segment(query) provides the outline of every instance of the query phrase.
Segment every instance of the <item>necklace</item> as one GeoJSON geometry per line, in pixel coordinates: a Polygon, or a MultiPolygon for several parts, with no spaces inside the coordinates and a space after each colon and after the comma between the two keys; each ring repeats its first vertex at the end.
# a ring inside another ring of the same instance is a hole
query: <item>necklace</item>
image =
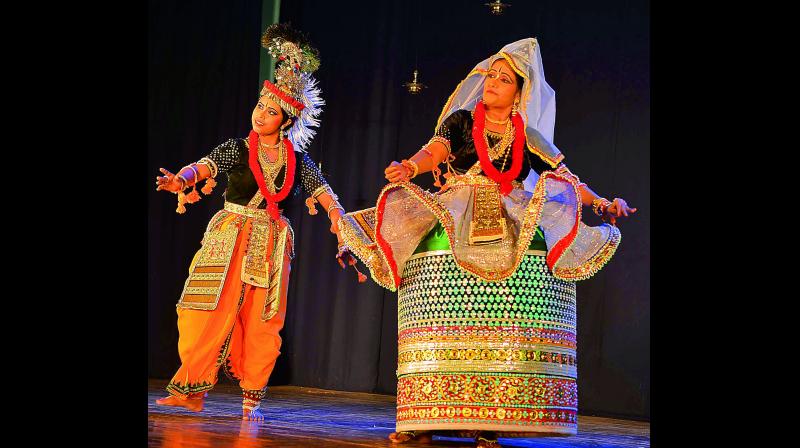
{"type": "Polygon", "coordinates": [[[485,117],[486,121],[487,121],[494,124],[502,125],[506,125],[511,120],[507,117],[505,120],[501,121],[495,121],[488,117],[488,115],[485,117]]]}
{"type": "MultiPolygon", "coordinates": [[[[264,174],[265,180],[267,183],[267,188],[272,192],[280,189],[275,182],[279,173],[285,162],[285,151],[283,151],[283,145],[280,141],[276,146],[278,149],[278,157],[274,162],[269,160],[266,151],[262,150],[258,150],[258,160],[264,174]]],[[[284,178],[282,184],[285,183],[286,177],[286,170],[284,170],[284,178]]]]}
{"type": "Polygon", "coordinates": [[[525,137],[524,130],[524,123],[519,114],[512,117],[513,124],[513,142],[511,150],[512,154],[511,158],[512,164],[508,171],[500,172],[493,164],[489,156],[487,138],[484,132],[485,128],[485,110],[482,103],[477,102],[474,112],[474,124],[472,128],[472,136],[479,159],[481,168],[485,175],[500,185],[500,193],[507,196],[513,189],[512,181],[518,177],[522,168],[522,160],[524,156],[523,149],[525,137]]]}
{"type": "Polygon", "coordinates": [[[272,149],[277,148],[280,146],[281,142],[280,139],[276,144],[272,145],[271,145],[261,142],[260,138],[258,141],[259,145],[259,148],[265,148],[272,149]]]}
{"type": "Polygon", "coordinates": [[[509,120],[506,125],[506,128],[503,133],[501,138],[494,146],[490,146],[488,139],[489,133],[499,134],[485,129],[484,132],[484,138],[490,159],[495,160],[505,153],[507,156],[508,152],[508,148],[513,140],[514,136],[514,129],[509,120]]]}
{"type": "Polygon", "coordinates": [[[284,151],[280,151],[285,154],[286,173],[284,178],[284,182],[279,191],[275,193],[270,192],[267,188],[263,172],[260,166],[257,147],[257,140],[258,136],[255,132],[251,130],[248,139],[248,147],[249,153],[248,160],[248,164],[262,194],[267,201],[267,210],[271,217],[276,221],[280,219],[280,211],[277,204],[287,198],[293,186],[296,166],[296,158],[294,154],[294,148],[290,140],[284,139],[281,141],[284,151]]]}

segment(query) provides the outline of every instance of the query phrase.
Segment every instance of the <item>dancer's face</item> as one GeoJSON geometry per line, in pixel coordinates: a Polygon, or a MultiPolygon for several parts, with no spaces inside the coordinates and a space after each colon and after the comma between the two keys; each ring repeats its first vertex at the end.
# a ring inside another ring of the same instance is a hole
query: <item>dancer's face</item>
{"type": "Polygon", "coordinates": [[[261,96],[252,113],[252,126],[254,131],[260,135],[273,135],[279,130],[283,117],[283,113],[279,105],[267,96],[261,96]]]}
{"type": "Polygon", "coordinates": [[[515,100],[519,98],[519,91],[522,87],[517,84],[517,79],[510,65],[505,59],[501,58],[494,62],[489,70],[484,84],[483,95],[483,101],[488,106],[498,108],[504,108],[512,106],[515,100]]]}

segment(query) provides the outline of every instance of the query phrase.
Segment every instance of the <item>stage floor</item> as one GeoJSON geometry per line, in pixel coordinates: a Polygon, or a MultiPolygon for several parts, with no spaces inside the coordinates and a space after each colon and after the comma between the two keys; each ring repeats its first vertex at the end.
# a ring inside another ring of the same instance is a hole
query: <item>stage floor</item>
{"type": "MultiPolygon", "coordinates": [[[[181,408],[156,406],[155,400],[166,395],[164,388],[167,382],[162,380],[150,380],[148,395],[148,446],[153,447],[175,448],[182,447],[356,447],[436,447],[463,448],[475,446],[467,439],[460,439],[435,437],[432,444],[413,443],[393,444],[386,438],[394,430],[395,396],[333,391],[301,387],[287,386],[270,387],[262,407],[266,417],[263,423],[241,421],[241,396],[238,388],[230,384],[218,384],[206,399],[204,410],[197,414],[181,408]]],[[[650,447],[650,424],[646,422],[579,416],[579,435],[563,438],[499,439],[504,447],[556,448],[577,447],[650,447]]]]}

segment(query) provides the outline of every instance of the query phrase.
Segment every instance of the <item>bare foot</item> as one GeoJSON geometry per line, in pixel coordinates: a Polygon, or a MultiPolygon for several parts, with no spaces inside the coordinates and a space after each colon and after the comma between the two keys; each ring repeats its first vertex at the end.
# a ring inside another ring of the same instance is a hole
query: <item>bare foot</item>
{"type": "Polygon", "coordinates": [[[388,437],[393,443],[403,443],[413,439],[413,440],[424,443],[432,443],[432,434],[429,432],[415,433],[408,431],[404,431],[402,432],[395,432],[391,433],[388,437]]]}
{"type": "Polygon", "coordinates": [[[264,421],[264,415],[259,409],[255,409],[251,411],[247,410],[248,409],[243,409],[243,420],[252,421],[264,421]]]}
{"type": "Polygon", "coordinates": [[[203,398],[182,399],[178,397],[170,395],[170,396],[156,400],[156,404],[164,406],[182,407],[194,412],[198,412],[202,411],[203,407],[203,398]]]}

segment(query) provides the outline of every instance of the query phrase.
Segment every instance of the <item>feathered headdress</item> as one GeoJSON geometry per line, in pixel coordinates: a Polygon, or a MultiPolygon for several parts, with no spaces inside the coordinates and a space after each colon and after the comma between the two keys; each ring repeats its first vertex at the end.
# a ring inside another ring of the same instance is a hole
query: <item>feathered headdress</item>
{"type": "Polygon", "coordinates": [[[306,149],[316,132],[310,127],[318,127],[320,123],[318,118],[325,103],[321,96],[317,81],[311,75],[320,65],[318,50],[313,47],[305,35],[293,29],[287,24],[273,24],[266,29],[261,38],[261,44],[276,61],[275,72],[275,84],[266,79],[260,95],[266,95],[279,104],[284,110],[296,119],[288,132],[288,137],[296,149],[306,149]]]}

